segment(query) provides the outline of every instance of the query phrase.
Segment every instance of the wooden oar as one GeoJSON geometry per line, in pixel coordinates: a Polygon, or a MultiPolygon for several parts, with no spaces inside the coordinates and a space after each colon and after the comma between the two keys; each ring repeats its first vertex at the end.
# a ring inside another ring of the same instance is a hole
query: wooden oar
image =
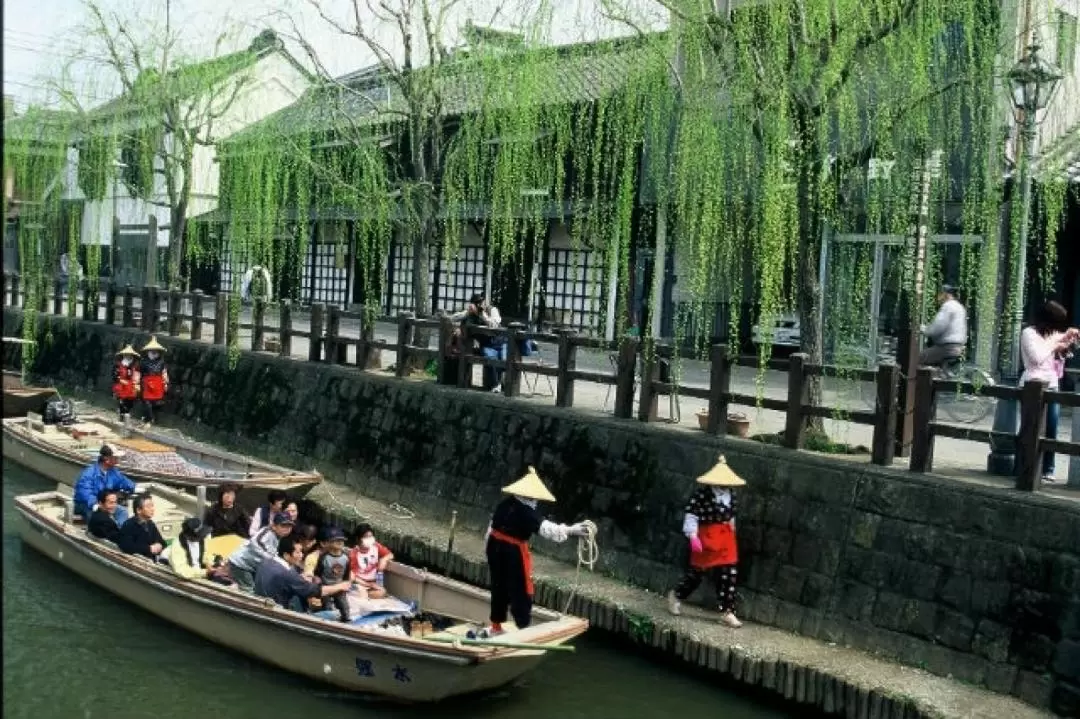
{"type": "Polygon", "coordinates": [[[505,642],[494,640],[482,640],[452,637],[423,637],[427,641],[451,644],[459,643],[463,645],[495,647],[529,650],[575,652],[575,647],[571,645],[559,644],[536,644],[505,642]]]}

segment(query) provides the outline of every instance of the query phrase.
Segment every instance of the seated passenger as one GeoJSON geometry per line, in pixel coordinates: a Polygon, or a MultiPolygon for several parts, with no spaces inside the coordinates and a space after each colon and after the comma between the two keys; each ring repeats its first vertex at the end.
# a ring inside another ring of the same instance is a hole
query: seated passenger
{"type": "Polygon", "coordinates": [[[124,522],[120,529],[117,540],[118,547],[125,553],[143,556],[153,560],[157,561],[165,547],[165,541],[153,520],[155,509],[152,497],[148,494],[142,494],[135,497],[133,505],[135,515],[124,522]]]}
{"type": "Polygon", "coordinates": [[[312,525],[308,524],[297,524],[290,536],[301,546],[303,553],[302,572],[309,580],[314,578],[315,565],[318,559],[317,529],[312,525]]]}
{"type": "Polygon", "coordinates": [[[167,550],[169,564],[173,571],[182,577],[190,580],[208,577],[211,572],[204,566],[206,557],[206,538],[212,530],[196,517],[191,517],[183,521],[179,536],[172,546],[167,550]]]}
{"type": "Polygon", "coordinates": [[[282,511],[295,523],[298,523],[299,519],[299,511],[298,504],[295,500],[287,499],[284,503],[282,511]]]}
{"type": "Polygon", "coordinates": [[[213,537],[233,534],[247,538],[252,519],[246,511],[235,504],[238,490],[236,485],[226,484],[221,487],[218,500],[206,511],[204,522],[209,528],[213,537]]]}
{"type": "Polygon", "coordinates": [[[274,515],[283,511],[285,503],[287,499],[287,494],[281,490],[276,489],[270,491],[268,495],[268,504],[261,507],[255,512],[251,519],[251,523],[248,532],[248,537],[254,537],[258,530],[269,525],[271,519],[274,515]]]}
{"type": "Polygon", "coordinates": [[[87,531],[94,537],[116,543],[120,532],[120,525],[116,517],[119,504],[117,491],[112,489],[103,489],[98,493],[96,507],[88,522],[87,531]]]}
{"type": "MultiPolygon", "coordinates": [[[[74,512],[88,521],[97,507],[99,493],[106,488],[129,494],[135,494],[136,484],[116,468],[118,457],[123,456],[108,445],[103,443],[96,461],[85,468],[76,480],[74,491],[74,512]]],[[[129,517],[125,507],[118,505],[115,514],[117,522],[122,524],[129,517]]]]}
{"type": "Polygon", "coordinates": [[[315,597],[327,597],[348,592],[351,583],[346,582],[330,585],[321,585],[309,581],[301,576],[300,569],[303,559],[302,548],[290,537],[285,537],[278,544],[275,558],[260,565],[254,579],[254,591],[257,596],[268,597],[280,606],[302,612],[306,611],[308,600],[315,597]]]}
{"type": "Polygon", "coordinates": [[[375,599],[385,597],[386,593],[379,581],[379,576],[394,557],[390,550],[376,541],[370,525],[361,523],[355,530],[353,536],[355,545],[349,554],[350,570],[356,585],[364,590],[369,598],[375,599]]]}
{"type": "Polygon", "coordinates": [[[280,512],[272,516],[270,525],[262,528],[229,557],[228,561],[230,577],[244,590],[251,591],[254,586],[255,575],[261,564],[277,556],[277,550],[280,540],[287,537],[292,531],[294,525],[287,515],[280,512]]]}
{"type": "MultiPolygon", "coordinates": [[[[350,558],[345,552],[345,536],[341,528],[332,527],[327,530],[327,537],[324,550],[317,553],[317,557],[314,574],[317,581],[324,586],[330,586],[341,582],[352,583],[352,577],[350,569],[350,558]]],[[[339,613],[340,620],[346,623],[350,621],[350,614],[347,593],[338,593],[329,598],[331,602],[339,613]]],[[[322,607],[327,608],[328,603],[324,601],[322,607]]]]}

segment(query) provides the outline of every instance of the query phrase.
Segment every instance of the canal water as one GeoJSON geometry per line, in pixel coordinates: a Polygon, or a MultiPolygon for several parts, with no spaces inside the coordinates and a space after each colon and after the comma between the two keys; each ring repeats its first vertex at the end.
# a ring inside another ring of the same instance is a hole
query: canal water
{"type": "MultiPolygon", "coordinates": [[[[408,707],[340,692],[266,666],[182,631],[84,581],[21,543],[16,533],[13,496],[50,489],[48,481],[6,461],[3,467],[3,615],[4,719],[135,719],[152,716],[158,719],[303,717],[373,719],[419,719],[432,716],[431,707],[408,707]]],[[[674,718],[775,719],[787,715],[709,685],[707,681],[653,663],[593,639],[578,640],[578,653],[552,657],[513,687],[492,694],[445,703],[437,709],[441,719],[629,719],[674,718]]]]}

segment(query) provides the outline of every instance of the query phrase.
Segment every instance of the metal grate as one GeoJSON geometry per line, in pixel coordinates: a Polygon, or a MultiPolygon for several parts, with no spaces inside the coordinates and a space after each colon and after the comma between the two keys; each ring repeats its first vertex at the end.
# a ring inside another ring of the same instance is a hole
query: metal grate
{"type": "MultiPolygon", "coordinates": [[[[543,315],[540,319],[543,324],[571,327],[586,333],[603,330],[604,292],[602,254],[594,251],[550,248],[548,252],[546,271],[542,286],[544,294],[543,301],[543,315]]],[[[534,309],[539,317],[540,299],[538,294],[534,309]]]]}

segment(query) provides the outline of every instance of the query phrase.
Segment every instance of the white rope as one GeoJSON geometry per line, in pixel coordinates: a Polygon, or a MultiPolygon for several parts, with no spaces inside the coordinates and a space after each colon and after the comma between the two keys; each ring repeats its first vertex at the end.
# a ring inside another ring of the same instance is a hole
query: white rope
{"type": "Polygon", "coordinates": [[[580,583],[580,575],[582,567],[586,567],[591,573],[599,559],[599,548],[596,540],[597,530],[596,524],[590,520],[584,520],[583,524],[586,530],[586,536],[578,536],[577,555],[577,563],[572,587],[562,614],[568,614],[574,597],[578,590],[580,583]]]}

